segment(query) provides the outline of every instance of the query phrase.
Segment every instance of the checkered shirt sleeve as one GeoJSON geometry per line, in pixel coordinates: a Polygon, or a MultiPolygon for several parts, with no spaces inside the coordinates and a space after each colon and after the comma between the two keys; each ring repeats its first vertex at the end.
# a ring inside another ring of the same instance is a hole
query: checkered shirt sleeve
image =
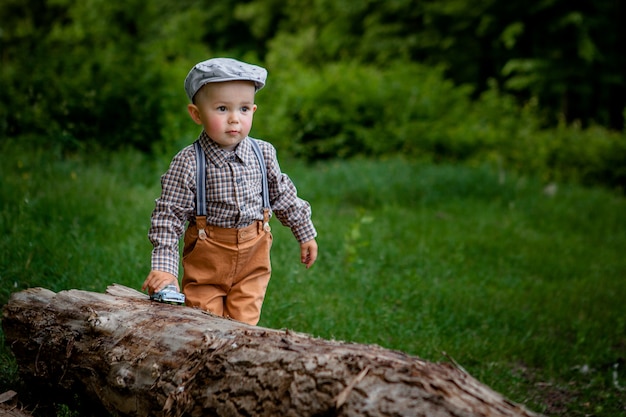
{"type": "Polygon", "coordinates": [[[153,246],[152,257],[152,269],[168,272],[178,277],[179,248],[178,243],[183,233],[187,221],[191,219],[194,214],[195,206],[195,155],[192,151],[192,147],[187,147],[174,157],[167,172],[161,178],[162,193],[156,201],[151,220],[151,225],[148,236],[153,246]]]}
{"type": "Polygon", "coordinates": [[[313,239],[318,235],[311,218],[312,212],[310,204],[305,200],[298,197],[297,190],[293,182],[286,174],[282,173],[278,162],[275,149],[270,143],[262,141],[258,141],[265,158],[268,174],[268,183],[272,212],[283,225],[290,228],[294,236],[299,243],[303,243],[313,239]]]}

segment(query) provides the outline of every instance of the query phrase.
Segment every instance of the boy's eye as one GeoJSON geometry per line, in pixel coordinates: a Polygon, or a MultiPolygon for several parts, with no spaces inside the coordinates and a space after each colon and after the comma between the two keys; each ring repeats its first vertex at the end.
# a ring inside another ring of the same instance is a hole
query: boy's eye
{"type": "Polygon", "coordinates": [[[246,106],[245,106],[241,108],[241,111],[245,113],[245,112],[249,111],[250,108],[246,106]]]}
{"type": "Polygon", "coordinates": [[[217,109],[219,111],[226,111],[226,107],[224,106],[218,106],[217,109]]]}

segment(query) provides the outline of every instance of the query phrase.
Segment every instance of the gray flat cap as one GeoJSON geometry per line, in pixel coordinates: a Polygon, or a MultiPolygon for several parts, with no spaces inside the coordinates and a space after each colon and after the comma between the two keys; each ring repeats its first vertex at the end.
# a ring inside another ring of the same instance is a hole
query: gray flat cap
{"type": "Polygon", "coordinates": [[[187,95],[190,101],[193,101],[193,97],[201,87],[208,83],[215,82],[238,81],[250,81],[254,82],[256,92],[264,87],[267,76],[267,70],[259,66],[253,65],[229,58],[214,58],[196,64],[190,71],[187,76],[184,84],[187,95]]]}

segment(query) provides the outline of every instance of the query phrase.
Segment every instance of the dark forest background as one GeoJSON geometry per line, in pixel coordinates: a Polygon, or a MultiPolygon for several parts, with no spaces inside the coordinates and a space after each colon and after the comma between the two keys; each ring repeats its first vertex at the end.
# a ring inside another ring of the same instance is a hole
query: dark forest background
{"type": "Polygon", "coordinates": [[[129,146],[148,152],[172,152],[198,135],[195,126],[187,120],[182,82],[191,65],[213,56],[229,56],[266,66],[269,71],[268,85],[257,97],[259,106],[253,134],[274,142],[283,151],[310,160],[363,155],[378,157],[394,153],[440,161],[486,161],[519,171],[529,171],[548,180],[572,180],[625,189],[626,143],[623,123],[626,105],[625,4],[619,0],[547,0],[532,2],[492,0],[465,1],[403,0],[379,1],[328,0],[176,1],[162,0],[113,2],[101,0],[4,0],[0,5],[0,138],[26,137],[37,142],[53,143],[65,151],[95,145],[111,149],[129,146]]]}

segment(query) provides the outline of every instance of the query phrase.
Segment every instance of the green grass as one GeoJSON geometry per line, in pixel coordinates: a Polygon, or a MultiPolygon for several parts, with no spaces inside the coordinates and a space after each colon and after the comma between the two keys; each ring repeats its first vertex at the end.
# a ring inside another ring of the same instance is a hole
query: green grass
{"type": "MultiPolygon", "coordinates": [[[[283,169],[295,180],[301,195],[312,203],[321,255],[310,271],[300,266],[298,246],[289,231],[274,221],[273,273],[260,325],[275,328],[287,328],[317,336],[377,345],[404,351],[434,362],[447,361],[444,351],[484,383],[534,410],[551,415],[621,416],[626,412],[626,198],[605,191],[560,184],[555,195],[548,196],[536,180],[507,176],[484,167],[469,167],[415,163],[398,158],[381,161],[362,160],[320,163],[311,167],[295,161],[283,161],[283,169]]],[[[39,285],[55,291],[77,288],[100,292],[113,282],[139,288],[149,268],[150,245],[146,237],[153,202],[159,191],[159,176],[170,160],[153,160],[132,152],[63,158],[51,151],[17,149],[0,145],[0,305],[5,303],[12,292],[39,285]]],[[[17,384],[14,361],[0,336],[0,392],[17,384]]]]}

